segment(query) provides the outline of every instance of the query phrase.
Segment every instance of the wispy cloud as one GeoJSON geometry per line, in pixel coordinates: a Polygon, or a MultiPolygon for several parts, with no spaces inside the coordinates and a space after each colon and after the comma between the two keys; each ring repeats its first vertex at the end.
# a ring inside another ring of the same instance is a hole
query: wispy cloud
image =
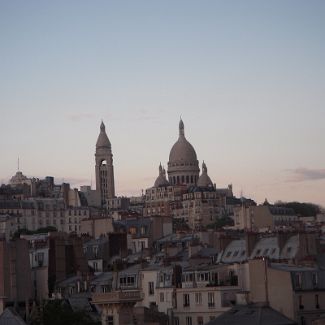
{"type": "Polygon", "coordinates": [[[70,120],[75,122],[86,119],[90,119],[94,117],[95,116],[91,113],[69,113],[71,114],[67,114],[66,117],[70,120]]]}
{"type": "Polygon", "coordinates": [[[325,169],[317,169],[301,168],[297,168],[292,170],[287,170],[289,171],[291,175],[288,181],[293,182],[300,182],[305,181],[320,180],[325,179],[325,169]]]}

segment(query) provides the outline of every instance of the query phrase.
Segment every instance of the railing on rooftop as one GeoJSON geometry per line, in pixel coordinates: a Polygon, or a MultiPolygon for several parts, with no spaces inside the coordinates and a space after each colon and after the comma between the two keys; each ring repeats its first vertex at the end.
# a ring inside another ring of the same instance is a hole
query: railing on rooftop
{"type": "Polygon", "coordinates": [[[95,304],[114,303],[120,303],[127,302],[125,303],[133,302],[135,303],[143,299],[140,290],[128,290],[124,291],[113,291],[105,293],[97,293],[93,294],[92,298],[92,302],[95,304]]]}

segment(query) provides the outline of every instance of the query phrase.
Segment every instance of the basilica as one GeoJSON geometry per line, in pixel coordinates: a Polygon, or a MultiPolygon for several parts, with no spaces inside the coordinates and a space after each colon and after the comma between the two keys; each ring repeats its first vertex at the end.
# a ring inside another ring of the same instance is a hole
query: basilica
{"type": "MultiPolygon", "coordinates": [[[[209,177],[207,166],[203,160],[201,174],[200,173],[199,163],[195,149],[187,139],[185,135],[185,127],[182,118],[179,122],[178,139],[171,148],[167,165],[167,174],[164,167],[160,164],[158,169],[159,173],[152,187],[147,189],[143,198],[143,216],[171,216],[178,219],[184,220],[191,228],[195,229],[212,224],[219,218],[227,214],[227,199],[234,197],[233,196],[231,184],[226,188],[217,189],[216,186],[209,177]]],[[[95,160],[96,184],[96,192],[99,199],[98,200],[103,207],[107,205],[110,210],[120,206],[123,199],[115,196],[113,161],[113,157],[111,144],[107,136],[104,123],[102,122],[100,128],[100,132],[96,144],[95,160]]]]}
{"type": "Polygon", "coordinates": [[[200,176],[199,162],[195,150],[189,141],[185,138],[185,126],[181,119],[179,125],[179,135],[177,140],[171,149],[167,166],[168,180],[165,169],[160,163],[159,168],[159,174],[154,184],[154,186],[146,190],[145,201],[144,215],[149,216],[159,215],[172,216],[178,219],[184,220],[191,228],[195,229],[212,224],[219,218],[223,216],[227,213],[227,198],[233,197],[232,189],[231,185],[223,189],[217,189],[208,175],[207,167],[204,161],[202,163],[202,171],[200,176]]]}

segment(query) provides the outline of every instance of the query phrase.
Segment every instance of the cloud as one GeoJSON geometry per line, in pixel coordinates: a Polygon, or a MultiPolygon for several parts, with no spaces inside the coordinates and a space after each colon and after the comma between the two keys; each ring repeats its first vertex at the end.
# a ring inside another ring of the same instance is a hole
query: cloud
{"type": "Polygon", "coordinates": [[[320,180],[325,179],[325,169],[318,169],[300,168],[297,168],[289,171],[291,174],[289,181],[294,182],[311,181],[316,180],[320,180]]]}
{"type": "Polygon", "coordinates": [[[91,113],[70,113],[72,114],[67,114],[66,118],[67,117],[70,120],[75,122],[85,119],[90,119],[94,117],[95,116],[91,113]]]}

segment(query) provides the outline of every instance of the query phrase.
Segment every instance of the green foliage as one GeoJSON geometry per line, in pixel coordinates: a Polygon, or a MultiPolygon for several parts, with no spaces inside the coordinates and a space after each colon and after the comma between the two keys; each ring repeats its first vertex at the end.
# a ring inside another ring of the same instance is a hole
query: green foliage
{"type": "Polygon", "coordinates": [[[213,229],[217,229],[221,228],[225,226],[233,226],[234,224],[234,222],[232,218],[227,216],[217,219],[214,223],[208,225],[207,228],[213,229]]]}
{"type": "Polygon", "coordinates": [[[40,319],[42,319],[42,325],[100,325],[100,323],[93,320],[86,312],[80,311],[74,312],[67,304],[60,300],[50,301],[46,302],[41,313],[38,318],[31,323],[32,325],[36,325],[40,324],[40,319]]]}
{"type": "Polygon", "coordinates": [[[21,234],[28,235],[38,234],[42,233],[55,232],[58,230],[56,228],[52,226],[47,226],[49,227],[40,228],[34,231],[29,230],[25,228],[20,229],[16,231],[13,235],[13,238],[19,238],[21,234]]]}
{"type": "Polygon", "coordinates": [[[319,212],[320,214],[320,207],[317,205],[310,203],[290,202],[278,202],[274,205],[287,208],[292,208],[298,216],[307,217],[312,216],[316,216],[319,212]]]}

